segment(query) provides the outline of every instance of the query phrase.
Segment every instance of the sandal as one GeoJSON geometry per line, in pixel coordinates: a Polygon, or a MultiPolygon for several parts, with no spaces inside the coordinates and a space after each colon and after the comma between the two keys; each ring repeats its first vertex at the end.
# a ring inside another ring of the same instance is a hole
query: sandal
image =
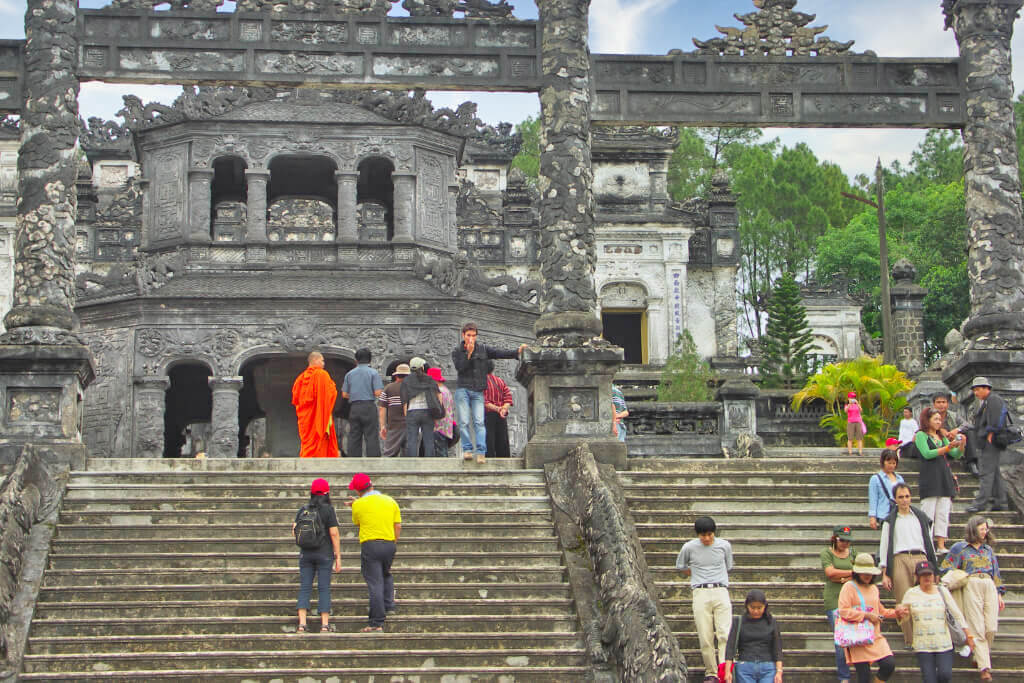
{"type": "Polygon", "coordinates": [[[320,633],[329,633],[333,631],[333,629],[328,625],[323,625],[320,630],[320,633]]]}
{"type": "Polygon", "coordinates": [[[383,632],[383,626],[367,626],[361,629],[361,633],[379,632],[383,632]]]}
{"type": "Polygon", "coordinates": [[[483,464],[486,462],[486,458],[484,454],[480,454],[476,456],[476,463],[479,464],[483,464]]]}
{"type": "Polygon", "coordinates": [[[304,633],[308,630],[305,624],[299,624],[296,629],[296,633],[304,633]]]}

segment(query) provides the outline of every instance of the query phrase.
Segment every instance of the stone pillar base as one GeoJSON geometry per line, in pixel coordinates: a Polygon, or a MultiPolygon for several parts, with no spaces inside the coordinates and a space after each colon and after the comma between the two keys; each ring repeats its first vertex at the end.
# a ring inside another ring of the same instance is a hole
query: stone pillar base
{"type": "Polygon", "coordinates": [[[89,454],[81,439],[84,388],[94,379],[94,361],[88,348],[81,344],[70,333],[43,328],[17,328],[0,339],[0,456],[0,462],[11,462],[26,444],[34,445],[40,458],[48,464],[65,464],[75,468],[83,467],[89,454]],[[59,344],[39,343],[58,333],[62,336],[59,344]]]}
{"type": "Polygon", "coordinates": [[[969,403],[974,399],[966,400],[970,394],[970,387],[974,376],[984,376],[992,383],[994,391],[1004,399],[1015,420],[1019,420],[1024,414],[1024,349],[1013,349],[1009,350],[967,350],[960,359],[953,363],[943,372],[942,379],[958,396],[965,403],[969,403]]]}
{"type": "Polygon", "coordinates": [[[627,469],[626,445],[617,440],[612,433],[611,385],[615,373],[623,361],[623,350],[596,339],[594,345],[557,348],[545,347],[524,350],[517,380],[529,391],[528,420],[529,441],[523,452],[527,468],[537,468],[565,457],[581,442],[586,442],[598,463],[612,464],[616,469],[627,469]]]}

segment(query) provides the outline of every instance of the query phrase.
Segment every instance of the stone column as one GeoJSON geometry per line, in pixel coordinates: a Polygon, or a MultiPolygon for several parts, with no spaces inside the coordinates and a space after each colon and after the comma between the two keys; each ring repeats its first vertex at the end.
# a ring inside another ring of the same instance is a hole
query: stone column
{"type": "Polygon", "coordinates": [[[394,186],[393,205],[393,217],[394,227],[393,242],[400,242],[411,243],[414,238],[415,184],[416,178],[414,174],[398,173],[393,173],[392,178],[394,186]]]}
{"type": "Polygon", "coordinates": [[[80,466],[88,455],[81,440],[83,391],[94,377],[94,362],[89,351],[73,331],[78,159],[78,81],[75,75],[78,47],[75,35],[77,0],[28,0],[25,23],[23,87],[24,99],[21,111],[17,215],[13,249],[14,261],[12,307],[3,320],[8,331],[0,337],[0,424],[5,425],[0,438],[0,462],[20,451],[26,443],[34,444],[45,460],[80,466]]]}
{"type": "Polygon", "coordinates": [[[133,404],[134,426],[134,441],[133,456],[137,458],[147,457],[158,458],[163,456],[165,441],[164,419],[166,407],[166,392],[170,384],[170,379],[165,376],[141,376],[134,378],[134,399],[133,404]]]}
{"type": "Polygon", "coordinates": [[[971,313],[962,330],[970,349],[944,372],[943,378],[956,392],[966,388],[974,375],[987,375],[997,391],[1009,400],[1011,410],[1020,416],[1024,404],[1024,314],[1024,236],[1014,118],[1011,48],[1013,25],[1022,5],[1022,0],[945,0],[946,25],[955,31],[960,52],[962,75],[966,89],[964,140],[965,193],[969,238],[968,270],[970,281],[971,313]]]}
{"type": "Polygon", "coordinates": [[[269,171],[263,170],[252,170],[246,169],[245,174],[247,185],[247,221],[246,242],[262,244],[268,242],[267,231],[267,187],[269,180],[269,171]]]}
{"type": "Polygon", "coordinates": [[[898,368],[914,378],[925,371],[924,356],[923,302],[928,290],[915,284],[916,270],[912,264],[905,259],[900,259],[892,268],[893,285],[890,289],[893,317],[892,326],[896,364],[898,368]]]}
{"type": "Polygon", "coordinates": [[[345,171],[335,171],[335,176],[337,183],[337,243],[358,242],[357,199],[357,191],[358,173],[345,171]]]}
{"type": "Polygon", "coordinates": [[[193,243],[207,244],[212,241],[211,221],[212,207],[212,198],[211,194],[214,171],[208,169],[192,168],[189,173],[189,241],[193,243]]]}
{"type": "Polygon", "coordinates": [[[208,382],[212,392],[212,405],[211,428],[207,446],[207,458],[237,458],[239,443],[239,421],[238,417],[239,393],[243,384],[243,379],[240,375],[226,377],[209,377],[208,382]]]}
{"type": "Polygon", "coordinates": [[[757,435],[757,423],[756,400],[759,395],[759,389],[750,380],[743,378],[728,379],[718,390],[716,397],[723,404],[720,425],[720,433],[723,450],[732,457],[763,457],[763,442],[757,435]]]}
{"type": "Polygon", "coordinates": [[[623,350],[602,340],[595,285],[596,243],[594,227],[590,127],[591,72],[587,42],[589,0],[537,0],[542,36],[541,112],[542,134],[540,165],[540,317],[534,327],[539,347],[525,350],[516,379],[530,391],[528,432],[531,436],[523,455],[529,468],[563,458],[581,441],[586,440],[597,461],[626,468],[626,447],[612,435],[611,382],[623,359],[623,350]]]}

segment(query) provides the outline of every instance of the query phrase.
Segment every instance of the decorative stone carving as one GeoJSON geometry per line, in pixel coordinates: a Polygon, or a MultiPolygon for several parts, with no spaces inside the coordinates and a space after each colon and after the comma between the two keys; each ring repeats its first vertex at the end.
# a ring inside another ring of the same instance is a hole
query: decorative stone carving
{"type": "Polygon", "coordinates": [[[444,293],[453,296],[459,296],[463,291],[468,273],[468,261],[463,255],[457,255],[455,257],[439,256],[431,260],[424,256],[422,251],[417,250],[413,267],[414,273],[444,293]]]}
{"type": "Polygon", "coordinates": [[[237,458],[239,443],[239,420],[238,416],[239,394],[243,384],[243,378],[239,376],[211,377],[207,380],[212,390],[211,435],[207,447],[207,458],[237,458]]]}
{"type": "Polygon", "coordinates": [[[77,43],[75,32],[77,5],[75,0],[29,0],[25,23],[23,88],[24,98],[20,123],[20,136],[17,228],[14,245],[15,267],[12,307],[5,317],[6,329],[28,326],[54,327],[69,330],[73,327],[75,240],[75,226],[77,210],[76,181],[78,173],[77,144],[79,131],[78,102],[79,83],[75,74],[77,43]]]}
{"type": "Polygon", "coordinates": [[[134,400],[133,411],[135,427],[134,457],[162,457],[164,448],[164,429],[165,395],[171,381],[165,376],[142,376],[134,378],[134,400]]]}
{"type": "Polygon", "coordinates": [[[359,241],[383,243],[387,241],[387,207],[380,202],[370,200],[359,203],[356,211],[358,226],[358,237],[359,241]]]}
{"type": "Polygon", "coordinates": [[[269,208],[267,222],[267,235],[270,242],[308,241],[333,241],[335,237],[334,209],[323,200],[305,198],[287,197],[277,199],[269,208]]]}
{"type": "Polygon", "coordinates": [[[742,15],[734,15],[746,28],[715,27],[725,36],[704,41],[693,39],[697,54],[735,56],[829,56],[847,53],[854,41],[840,43],[823,36],[819,37],[828,27],[808,27],[809,23],[815,19],[815,15],[792,11],[798,0],[752,0],[758,11],[742,15]]]}
{"type": "Polygon", "coordinates": [[[497,3],[492,3],[485,0],[403,0],[402,7],[409,12],[410,16],[426,16],[451,17],[458,13],[462,13],[467,18],[514,18],[512,14],[514,7],[505,0],[501,0],[497,3]]]}
{"type": "Polygon", "coordinates": [[[417,156],[417,181],[418,187],[417,196],[419,237],[434,243],[443,245],[448,243],[447,234],[452,226],[447,226],[446,194],[444,173],[445,158],[437,154],[420,151],[417,156]]]}
{"type": "Polygon", "coordinates": [[[131,399],[126,390],[128,386],[128,366],[130,362],[128,332],[122,328],[83,333],[82,338],[94,355],[96,379],[85,391],[83,426],[83,439],[92,455],[102,457],[117,457],[130,452],[131,414],[130,405],[131,399]]]}

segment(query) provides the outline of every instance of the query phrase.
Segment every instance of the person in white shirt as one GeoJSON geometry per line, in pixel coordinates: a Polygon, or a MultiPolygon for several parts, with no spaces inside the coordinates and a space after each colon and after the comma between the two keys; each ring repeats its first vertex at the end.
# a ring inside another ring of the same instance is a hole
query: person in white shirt
{"type": "Polygon", "coordinates": [[[915,435],[918,430],[919,426],[918,420],[914,419],[912,407],[906,405],[903,409],[903,417],[899,424],[899,429],[898,438],[900,443],[899,450],[901,457],[906,457],[907,454],[904,449],[914,441],[915,435]]]}

